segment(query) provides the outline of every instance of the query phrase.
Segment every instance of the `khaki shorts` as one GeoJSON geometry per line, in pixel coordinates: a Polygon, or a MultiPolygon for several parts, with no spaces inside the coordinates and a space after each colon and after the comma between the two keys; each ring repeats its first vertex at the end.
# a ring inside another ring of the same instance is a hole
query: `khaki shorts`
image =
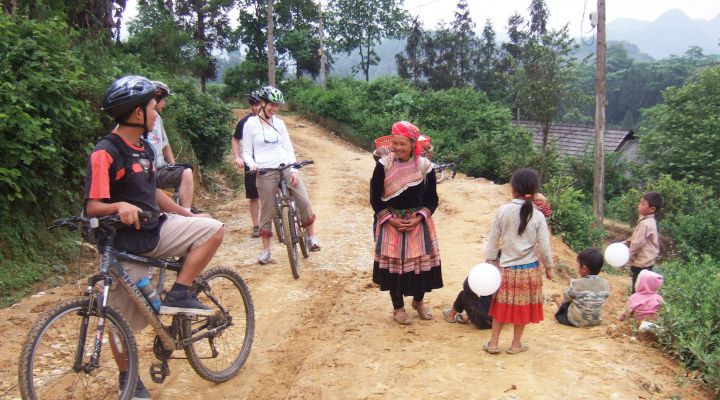
{"type": "MultiPolygon", "coordinates": [[[[159,243],[155,249],[143,255],[155,258],[178,257],[183,256],[191,250],[204,244],[224,225],[220,222],[210,218],[185,217],[174,214],[167,214],[167,219],[161,227],[159,243]]],[[[115,279],[111,287],[109,297],[109,304],[124,316],[134,331],[139,331],[149,324],[128,296],[126,292],[115,279]]],[[[122,265],[126,272],[135,283],[145,276],[152,278],[153,268],[141,263],[124,261],[122,265]]]]}

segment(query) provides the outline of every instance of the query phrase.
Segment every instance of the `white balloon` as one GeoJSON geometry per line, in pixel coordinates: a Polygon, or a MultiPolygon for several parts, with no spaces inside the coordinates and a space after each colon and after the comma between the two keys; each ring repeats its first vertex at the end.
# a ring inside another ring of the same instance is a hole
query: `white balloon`
{"type": "Polygon", "coordinates": [[[501,280],[501,275],[499,270],[494,265],[487,263],[480,263],[472,268],[468,276],[468,283],[472,291],[479,296],[485,296],[490,295],[496,292],[500,286],[501,280]]]}
{"type": "Polygon", "coordinates": [[[623,243],[618,242],[610,244],[605,250],[604,255],[606,263],[614,267],[620,267],[624,265],[628,262],[630,255],[629,248],[623,243]]]}

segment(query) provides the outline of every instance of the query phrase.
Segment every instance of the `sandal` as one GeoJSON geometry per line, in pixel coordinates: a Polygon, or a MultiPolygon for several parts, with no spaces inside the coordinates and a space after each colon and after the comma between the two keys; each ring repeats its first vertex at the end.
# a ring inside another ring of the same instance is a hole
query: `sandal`
{"type": "Polygon", "coordinates": [[[418,313],[421,319],[426,320],[430,320],[433,318],[431,313],[429,309],[425,304],[421,302],[417,302],[413,301],[412,306],[418,313]]]}
{"type": "Polygon", "coordinates": [[[445,321],[449,323],[457,323],[466,324],[467,322],[462,318],[462,314],[456,312],[455,316],[452,320],[447,318],[451,310],[451,308],[450,308],[443,310],[443,316],[445,321]]]}
{"type": "Polygon", "coordinates": [[[488,342],[482,346],[483,350],[490,354],[496,355],[497,354],[501,353],[501,350],[497,347],[490,347],[488,342]]]}
{"type": "Polygon", "coordinates": [[[393,311],[393,318],[398,324],[403,325],[410,325],[412,321],[411,320],[406,313],[404,309],[398,309],[393,311]]]}
{"type": "Polygon", "coordinates": [[[513,347],[508,348],[506,352],[509,354],[517,354],[528,350],[529,348],[530,347],[526,344],[521,344],[521,347],[516,349],[511,348],[513,347]]]}

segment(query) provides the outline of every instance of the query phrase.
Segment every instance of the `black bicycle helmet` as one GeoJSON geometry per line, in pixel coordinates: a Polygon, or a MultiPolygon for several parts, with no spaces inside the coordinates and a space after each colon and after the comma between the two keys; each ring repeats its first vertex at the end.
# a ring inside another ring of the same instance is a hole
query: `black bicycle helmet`
{"type": "Polygon", "coordinates": [[[251,92],[248,98],[249,104],[253,105],[261,103],[260,102],[260,93],[262,93],[258,90],[255,90],[251,92]]]}
{"type": "Polygon", "coordinates": [[[135,75],[130,75],[118,79],[111,84],[107,91],[102,104],[102,109],[112,117],[116,119],[120,118],[128,114],[136,108],[150,101],[155,95],[156,86],[151,81],[144,77],[135,75]]]}
{"type": "Polygon", "coordinates": [[[155,86],[155,96],[158,101],[164,97],[173,95],[173,93],[169,86],[164,83],[160,81],[152,81],[152,82],[155,86]]]}

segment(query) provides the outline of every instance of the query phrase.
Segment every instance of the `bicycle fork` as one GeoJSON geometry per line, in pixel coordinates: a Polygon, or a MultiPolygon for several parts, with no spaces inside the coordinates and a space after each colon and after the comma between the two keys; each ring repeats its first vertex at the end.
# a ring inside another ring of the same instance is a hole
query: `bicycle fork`
{"type": "Polygon", "coordinates": [[[89,297],[88,306],[83,315],[77,344],[75,360],[73,368],[76,372],[82,371],[88,373],[99,367],[99,362],[105,326],[105,308],[110,286],[112,282],[112,277],[108,275],[96,275],[88,279],[88,284],[85,295],[89,297]],[[95,330],[94,341],[88,365],[83,363],[85,352],[85,344],[87,337],[90,317],[94,308],[97,310],[98,323],[95,330]],[[96,296],[93,294],[95,284],[103,280],[103,293],[101,303],[98,307],[95,307],[96,296]]]}

